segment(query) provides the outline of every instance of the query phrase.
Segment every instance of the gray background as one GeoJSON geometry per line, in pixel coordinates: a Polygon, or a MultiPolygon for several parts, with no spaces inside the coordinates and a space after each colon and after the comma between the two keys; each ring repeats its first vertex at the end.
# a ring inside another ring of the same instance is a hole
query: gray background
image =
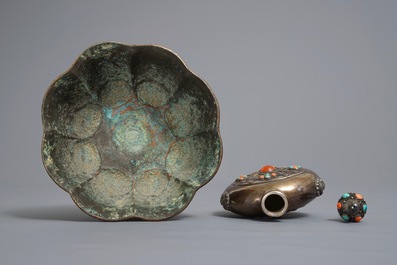
{"type": "Polygon", "coordinates": [[[40,1],[0,0],[0,94],[0,264],[215,264],[289,263],[308,264],[356,264],[395,263],[397,256],[397,238],[395,201],[397,144],[397,1],[131,1],[40,1]],[[130,222],[106,223],[94,220],[80,211],[65,192],[58,188],[47,175],[41,163],[40,146],[42,133],[40,112],[42,97],[53,79],[66,70],[84,49],[102,41],[115,41],[130,44],[160,44],[178,53],[191,69],[211,85],[219,101],[221,109],[221,130],[224,146],[223,162],[216,177],[198,192],[189,207],[177,217],[165,222],[130,222]],[[220,193],[239,175],[254,172],[265,164],[284,166],[299,164],[316,171],[326,182],[325,194],[307,206],[280,219],[246,219],[227,213],[219,204],[220,193]],[[363,194],[369,206],[368,214],[359,225],[340,222],[335,205],[342,193],[351,191],[363,194]]]}

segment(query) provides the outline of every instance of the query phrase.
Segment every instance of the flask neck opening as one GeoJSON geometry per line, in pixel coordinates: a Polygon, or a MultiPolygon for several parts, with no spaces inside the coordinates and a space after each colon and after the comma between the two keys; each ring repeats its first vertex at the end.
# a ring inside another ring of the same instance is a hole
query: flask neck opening
{"type": "Polygon", "coordinates": [[[284,215],[287,211],[288,207],[288,201],[286,197],[283,192],[277,191],[270,191],[264,195],[261,201],[261,207],[263,211],[267,216],[272,217],[280,217],[284,215]]]}

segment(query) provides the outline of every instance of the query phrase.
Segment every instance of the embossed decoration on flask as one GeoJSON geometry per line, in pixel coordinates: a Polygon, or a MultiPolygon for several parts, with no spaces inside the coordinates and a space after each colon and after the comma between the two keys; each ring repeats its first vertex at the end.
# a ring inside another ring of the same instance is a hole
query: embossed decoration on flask
{"type": "Polygon", "coordinates": [[[242,175],[226,188],[221,197],[221,205],[227,210],[245,216],[260,216],[279,217],[283,216],[286,212],[293,211],[304,206],[318,196],[322,195],[325,185],[323,181],[317,174],[310,170],[296,165],[288,167],[263,166],[259,171],[246,175],[242,175]]]}

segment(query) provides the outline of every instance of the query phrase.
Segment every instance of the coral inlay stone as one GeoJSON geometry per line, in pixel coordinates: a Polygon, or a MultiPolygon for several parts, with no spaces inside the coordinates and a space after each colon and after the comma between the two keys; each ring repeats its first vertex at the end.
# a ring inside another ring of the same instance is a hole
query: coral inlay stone
{"type": "Polygon", "coordinates": [[[265,165],[267,166],[263,166],[260,170],[261,173],[264,173],[273,171],[275,168],[275,166],[269,165],[265,165]]]}
{"type": "Polygon", "coordinates": [[[337,209],[339,214],[342,218],[343,219],[348,222],[360,222],[365,215],[367,211],[367,205],[363,198],[361,194],[355,193],[346,193],[342,195],[337,204],[337,209]]]}

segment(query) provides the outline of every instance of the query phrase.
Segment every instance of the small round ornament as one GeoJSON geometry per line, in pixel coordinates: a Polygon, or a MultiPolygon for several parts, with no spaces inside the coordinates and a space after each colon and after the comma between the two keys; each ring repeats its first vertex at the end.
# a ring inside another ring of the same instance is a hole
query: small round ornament
{"type": "Polygon", "coordinates": [[[348,222],[360,222],[365,215],[367,211],[367,204],[364,200],[362,195],[357,193],[355,193],[349,192],[351,193],[346,193],[342,195],[337,204],[337,209],[339,214],[342,218],[343,219],[348,222]]]}

